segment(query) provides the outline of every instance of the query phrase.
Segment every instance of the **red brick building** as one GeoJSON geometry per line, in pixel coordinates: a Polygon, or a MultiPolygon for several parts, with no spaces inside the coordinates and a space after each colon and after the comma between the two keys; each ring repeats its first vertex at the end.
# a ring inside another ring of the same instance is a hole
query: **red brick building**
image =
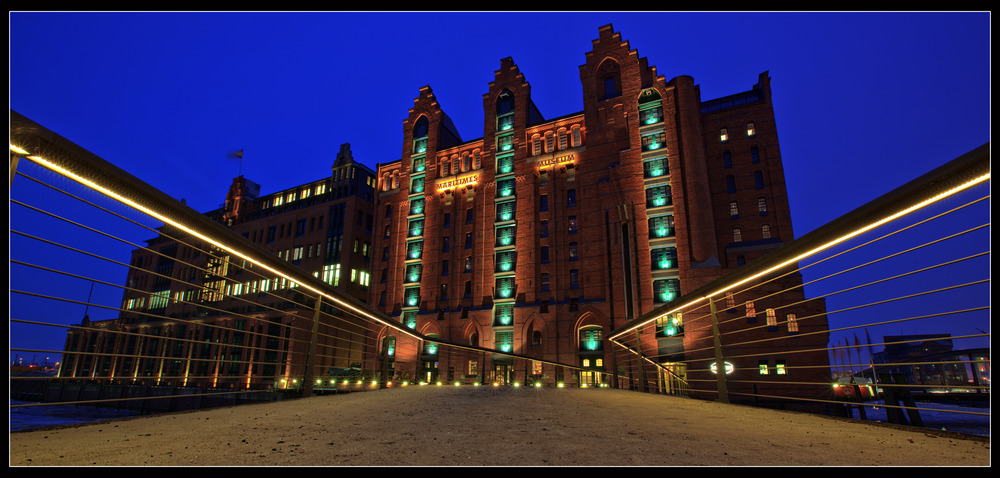
{"type": "MultiPolygon", "coordinates": [[[[500,354],[450,364],[418,345],[394,348],[393,366],[397,375],[454,380],[480,375],[499,382],[522,381],[530,374],[547,381],[599,383],[612,371],[608,332],[780,246],[793,236],[767,72],[761,74],[750,90],[704,102],[693,79],[684,75],[668,81],[609,26],[603,26],[580,68],[583,111],[545,120],[532,102],[531,86],[512,58],[504,58],[482,97],[483,129],[479,139],[463,141],[429,87],[422,87],[404,122],[401,160],[379,165],[370,304],[424,335],[586,368],[594,371],[568,376],[540,361],[525,371],[500,354]]],[[[383,330],[377,341],[397,343],[411,339],[383,330]]]]}

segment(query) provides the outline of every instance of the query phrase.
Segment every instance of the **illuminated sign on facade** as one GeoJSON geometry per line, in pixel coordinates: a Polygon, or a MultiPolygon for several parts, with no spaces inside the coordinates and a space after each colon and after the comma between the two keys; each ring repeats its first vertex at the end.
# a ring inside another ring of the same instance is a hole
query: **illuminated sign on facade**
{"type": "Polygon", "coordinates": [[[450,179],[437,183],[436,188],[437,192],[441,192],[465,186],[472,186],[478,183],[479,173],[472,173],[474,174],[469,174],[452,179],[450,179]]]}
{"type": "Polygon", "coordinates": [[[575,163],[575,154],[568,154],[560,156],[556,156],[552,158],[542,159],[537,162],[539,170],[540,169],[557,166],[562,164],[575,163]]]}

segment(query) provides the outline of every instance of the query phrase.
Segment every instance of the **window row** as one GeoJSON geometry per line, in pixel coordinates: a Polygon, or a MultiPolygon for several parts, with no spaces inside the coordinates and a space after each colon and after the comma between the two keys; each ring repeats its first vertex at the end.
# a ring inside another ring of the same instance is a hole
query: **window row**
{"type": "MultiPolygon", "coordinates": [[[[758,146],[753,146],[750,148],[751,164],[760,164],[760,154],[758,146]]],[[[723,167],[727,169],[732,168],[732,152],[728,150],[724,151],[722,156],[723,162],[723,167]]]]}
{"type": "MultiPolygon", "coordinates": [[[[756,205],[757,212],[759,216],[768,216],[768,210],[767,199],[762,196],[757,198],[756,205]]],[[[738,219],[740,215],[740,210],[738,201],[730,201],[729,206],[729,214],[732,219],[738,219]]]]}
{"type": "MultiPolygon", "coordinates": [[[[764,178],[763,174],[761,170],[756,170],[753,172],[754,184],[754,189],[763,189],[765,186],[764,178]]],[[[736,179],[734,175],[727,175],[725,178],[727,193],[735,193],[737,189],[736,179]]]]}
{"type": "Polygon", "coordinates": [[[582,146],[582,128],[578,125],[573,125],[568,129],[563,127],[555,131],[547,131],[543,133],[533,134],[531,138],[531,149],[530,154],[533,156],[545,153],[551,153],[560,150],[582,146]]]}
{"type": "MultiPolygon", "coordinates": [[[[751,121],[746,123],[746,133],[747,137],[752,137],[756,136],[756,131],[755,127],[754,122],[751,121]]],[[[720,141],[724,143],[729,141],[730,137],[729,136],[728,127],[721,127],[719,133],[720,141]]]]}
{"type": "MultiPolygon", "coordinates": [[[[734,227],[732,230],[732,236],[733,242],[742,242],[746,239],[744,239],[743,229],[740,227],[734,227]]],[[[772,239],[772,232],[770,224],[762,224],[760,228],[761,239],[772,239]]]]}

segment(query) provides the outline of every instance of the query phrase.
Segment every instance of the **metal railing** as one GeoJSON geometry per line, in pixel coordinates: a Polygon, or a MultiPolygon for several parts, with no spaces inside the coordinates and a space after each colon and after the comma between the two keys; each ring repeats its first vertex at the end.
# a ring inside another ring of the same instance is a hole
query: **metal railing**
{"type": "Polygon", "coordinates": [[[814,412],[895,423],[989,434],[989,225],[989,147],[988,143],[706,285],[689,292],[609,334],[619,369],[628,372],[631,388],[737,403],[814,412]]]}
{"type": "Polygon", "coordinates": [[[75,144],[11,110],[11,286],[11,384],[13,407],[80,404],[158,411],[344,391],[368,390],[417,384],[519,385],[540,371],[555,377],[577,373],[577,367],[422,335],[323,280],[316,271],[308,271],[268,251],[205,214],[200,213],[75,144]],[[159,296],[131,282],[137,271],[154,281],[185,286],[159,296]],[[168,259],[170,270],[134,259],[133,251],[168,259]],[[163,252],[164,243],[177,246],[168,255],[163,252]],[[219,280],[208,288],[206,277],[219,280]],[[502,359],[502,369],[491,366],[502,359]]]}

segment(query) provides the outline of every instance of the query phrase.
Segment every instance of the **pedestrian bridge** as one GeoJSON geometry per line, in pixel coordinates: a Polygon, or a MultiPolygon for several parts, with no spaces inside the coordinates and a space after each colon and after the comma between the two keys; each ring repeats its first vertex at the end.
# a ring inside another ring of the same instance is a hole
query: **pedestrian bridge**
{"type": "Polygon", "coordinates": [[[521,390],[520,396],[552,397],[572,388],[618,397],[623,392],[689,401],[696,407],[711,403],[790,410],[916,427],[937,428],[988,417],[989,380],[990,248],[989,143],[958,158],[943,158],[941,166],[704,287],[691,291],[607,334],[599,343],[611,363],[598,373],[579,364],[551,362],[510,352],[428,337],[348,296],[318,276],[259,248],[206,215],[197,212],[61,136],[11,110],[10,259],[10,338],[12,398],[30,401],[17,407],[76,405],[134,408],[149,412],[221,406],[325,395],[378,398],[423,387],[477,390],[521,390]],[[202,248],[199,253],[221,259],[240,275],[200,269],[195,274],[222,280],[211,296],[171,291],[137,304],[121,301],[128,271],[139,269],[171,281],[156,264],[130,263],[132,249],[156,247],[147,241],[161,237],[202,248]],[[824,330],[806,332],[813,317],[797,317],[773,309],[755,310],[754,302],[786,291],[775,289],[776,278],[799,274],[807,299],[825,301],[824,330]],[[786,347],[789,357],[821,355],[826,360],[762,363],[754,355],[759,343],[747,341],[740,333],[751,327],[771,331],[768,346],[786,347]],[[394,347],[415,347],[411,356],[435,359],[440,373],[422,374],[418,364],[393,359],[394,347]],[[499,357],[511,361],[513,373],[501,377],[485,367],[470,371],[461,365],[499,357]],[[191,314],[163,314],[165,304],[189,304],[191,314]],[[385,329],[407,340],[396,343],[374,340],[385,329]],[[926,424],[925,417],[949,416],[944,426],[926,424]]]}

